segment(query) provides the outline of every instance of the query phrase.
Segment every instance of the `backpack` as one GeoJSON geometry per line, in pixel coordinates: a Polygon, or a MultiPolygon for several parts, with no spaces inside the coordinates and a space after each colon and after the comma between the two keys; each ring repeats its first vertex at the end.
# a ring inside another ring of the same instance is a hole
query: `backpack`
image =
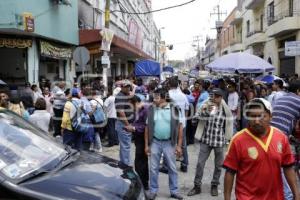
{"type": "Polygon", "coordinates": [[[90,119],[87,113],[81,108],[80,107],[76,101],[71,101],[71,102],[74,106],[76,109],[76,110],[75,114],[73,118],[71,118],[71,124],[73,131],[83,134],[87,133],[90,127],[90,119]]]}
{"type": "Polygon", "coordinates": [[[105,122],[106,122],[107,118],[106,114],[101,104],[95,99],[92,100],[95,100],[97,103],[96,109],[91,117],[92,122],[95,124],[101,124],[105,122]]]}

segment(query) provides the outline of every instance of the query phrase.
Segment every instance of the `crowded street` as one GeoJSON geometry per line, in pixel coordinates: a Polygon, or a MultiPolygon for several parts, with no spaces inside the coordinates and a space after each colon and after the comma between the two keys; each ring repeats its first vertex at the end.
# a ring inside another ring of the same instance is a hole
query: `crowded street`
{"type": "Polygon", "coordinates": [[[163,200],[167,199],[188,200],[300,200],[300,0],[175,0],[169,1],[153,0],[0,0],[0,200],[163,200]]]}

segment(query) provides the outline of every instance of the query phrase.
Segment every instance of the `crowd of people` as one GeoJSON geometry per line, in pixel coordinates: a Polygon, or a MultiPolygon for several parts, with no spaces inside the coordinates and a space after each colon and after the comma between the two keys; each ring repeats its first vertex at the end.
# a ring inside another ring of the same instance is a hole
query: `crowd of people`
{"type": "Polygon", "coordinates": [[[284,193],[285,199],[299,199],[296,184],[290,167],[294,162],[287,137],[295,134],[295,128],[300,118],[300,81],[296,75],[288,80],[287,78],[277,79],[269,83],[258,81],[248,76],[241,75],[237,77],[225,77],[216,80],[200,79],[193,82],[179,80],[177,76],[171,77],[161,83],[156,80],[152,80],[146,85],[141,78],[134,78],[115,81],[114,87],[109,89],[106,96],[103,95],[103,88],[97,78],[92,84],[86,83],[74,84],[72,88],[67,89],[64,81],[57,82],[52,88],[50,84],[31,85],[26,83],[24,91],[18,92],[0,92],[0,105],[14,112],[35,125],[45,132],[52,133],[54,137],[62,137],[62,142],[80,151],[86,146],[87,150],[102,153],[102,146],[109,148],[116,145],[120,146],[120,164],[126,166],[132,166],[131,150],[133,140],[135,145],[135,153],[134,168],[140,177],[149,199],[155,199],[159,189],[158,180],[159,172],[167,173],[169,177],[169,185],[171,197],[177,199],[183,199],[178,188],[178,175],[175,161],[180,161],[180,170],[184,173],[188,173],[190,168],[187,146],[195,144],[195,140],[200,140],[200,150],[197,165],[194,181],[194,186],[187,195],[192,196],[200,194],[205,164],[212,150],[215,155],[215,168],[211,185],[211,196],[218,196],[218,187],[223,166],[226,170],[225,181],[225,199],[229,199],[233,185],[233,176],[237,176],[236,194],[239,199],[246,199],[250,196],[254,199],[279,199],[284,193]],[[274,185],[267,187],[262,174],[266,177],[269,169],[276,174],[274,185]],[[259,113],[252,108],[265,108],[259,113]],[[224,152],[229,144],[228,153],[226,157],[224,152]],[[254,176],[246,175],[253,169],[254,176]],[[250,182],[255,177],[256,181],[250,182]],[[279,190],[274,193],[274,188],[279,190]],[[273,149],[268,151],[269,146],[273,149]],[[242,185],[252,185],[246,187],[242,185]]]}

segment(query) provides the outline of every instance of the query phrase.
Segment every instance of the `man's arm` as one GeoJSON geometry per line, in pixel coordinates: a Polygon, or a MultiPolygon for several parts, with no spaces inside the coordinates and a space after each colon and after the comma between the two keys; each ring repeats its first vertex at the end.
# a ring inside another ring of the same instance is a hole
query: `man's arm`
{"type": "Polygon", "coordinates": [[[290,187],[294,197],[294,200],[300,200],[299,192],[298,189],[298,185],[296,179],[296,175],[294,170],[292,166],[288,167],[284,167],[283,170],[288,183],[290,187]]]}
{"type": "Polygon", "coordinates": [[[145,143],[145,149],[144,150],[146,155],[149,156],[150,155],[149,144],[148,130],[148,126],[146,126],[145,129],[144,139],[145,143]]]}
{"type": "Polygon", "coordinates": [[[118,112],[117,110],[118,115],[118,119],[122,121],[125,125],[125,126],[129,126],[130,125],[127,119],[124,111],[123,110],[119,110],[118,112]]]}
{"type": "Polygon", "coordinates": [[[183,128],[182,123],[180,123],[178,129],[178,140],[177,145],[175,151],[177,152],[175,152],[177,156],[181,156],[182,155],[182,151],[183,137],[183,128]]]}
{"type": "Polygon", "coordinates": [[[224,180],[224,200],[229,200],[231,199],[232,187],[233,189],[234,175],[235,177],[234,173],[228,170],[226,170],[224,180]]]}

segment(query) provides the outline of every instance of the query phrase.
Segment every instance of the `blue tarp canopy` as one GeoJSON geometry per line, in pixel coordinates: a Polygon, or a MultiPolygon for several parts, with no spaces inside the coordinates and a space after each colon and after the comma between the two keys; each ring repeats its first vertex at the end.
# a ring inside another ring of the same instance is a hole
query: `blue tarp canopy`
{"type": "Polygon", "coordinates": [[[160,76],[160,63],[156,62],[157,61],[147,60],[143,60],[138,62],[135,64],[135,75],[138,76],[160,76]]]}
{"type": "Polygon", "coordinates": [[[164,67],[163,68],[163,72],[167,72],[174,73],[174,70],[172,66],[166,66],[164,67]]]}

